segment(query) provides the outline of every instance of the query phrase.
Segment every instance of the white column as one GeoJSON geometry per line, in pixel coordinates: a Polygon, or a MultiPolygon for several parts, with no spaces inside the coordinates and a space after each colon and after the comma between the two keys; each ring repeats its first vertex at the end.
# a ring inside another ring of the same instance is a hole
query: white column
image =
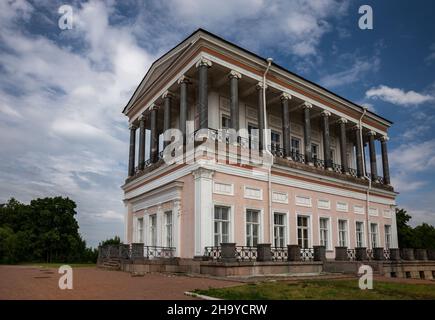
{"type": "Polygon", "coordinates": [[[176,200],[174,201],[173,210],[173,245],[176,249],[175,251],[175,255],[176,257],[180,257],[181,251],[180,252],[181,238],[181,213],[182,215],[181,208],[181,202],[180,200],[176,200]]]}
{"type": "Polygon", "coordinates": [[[397,228],[396,211],[394,206],[391,210],[392,226],[391,224],[392,239],[391,248],[399,248],[398,241],[397,228]]]}
{"type": "Polygon", "coordinates": [[[164,230],[164,220],[162,207],[160,204],[157,209],[157,213],[156,217],[157,225],[157,246],[164,246],[164,240],[163,236],[164,230]]]}
{"type": "Polygon", "coordinates": [[[195,215],[195,250],[194,255],[199,256],[203,254],[204,248],[206,246],[213,246],[212,212],[213,214],[212,205],[212,181],[213,171],[203,168],[199,168],[193,172],[194,177],[195,215]]]}

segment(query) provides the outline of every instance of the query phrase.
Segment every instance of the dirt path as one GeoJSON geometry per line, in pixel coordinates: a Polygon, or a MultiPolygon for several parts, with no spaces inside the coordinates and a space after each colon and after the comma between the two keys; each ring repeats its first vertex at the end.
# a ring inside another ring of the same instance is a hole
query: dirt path
{"type": "Polygon", "coordinates": [[[132,277],[129,273],[117,271],[109,271],[96,268],[73,268],[73,290],[61,290],[58,286],[58,282],[61,275],[57,273],[57,269],[26,266],[0,266],[0,299],[130,299],[193,299],[184,295],[184,292],[196,289],[206,289],[210,287],[222,287],[238,285],[238,282],[186,276],[155,274],[147,274],[141,277],[132,277]]]}

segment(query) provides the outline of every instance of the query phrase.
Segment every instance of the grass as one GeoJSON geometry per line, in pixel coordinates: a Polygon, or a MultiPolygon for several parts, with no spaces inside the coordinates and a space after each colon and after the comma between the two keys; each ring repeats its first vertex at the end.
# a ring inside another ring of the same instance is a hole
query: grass
{"type": "Polygon", "coordinates": [[[96,267],[96,264],[94,263],[25,263],[21,265],[25,265],[34,266],[45,268],[56,268],[56,269],[63,265],[68,265],[72,267],[72,268],[91,267],[96,267]]]}
{"type": "Polygon", "coordinates": [[[361,290],[358,285],[358,279],[354,280],[307,280],[295,282],[275,281],[277,282],[263,282],[226,288],[211,288],[207,290],[194,290],[197,293],[223,299],[246,300],[411,300],[415,299],[426,300],[435,300],[435,284],[417,284],[390,282],[374,281],[372,290],[361,290]]]}

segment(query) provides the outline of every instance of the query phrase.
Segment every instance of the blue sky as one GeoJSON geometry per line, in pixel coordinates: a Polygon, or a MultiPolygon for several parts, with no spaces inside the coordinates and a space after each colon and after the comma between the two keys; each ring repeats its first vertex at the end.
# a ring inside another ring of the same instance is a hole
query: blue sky
{"type": "Polygon", "coordinates": [[[96,245],[100,240],[123,232],[122,184],[127,172],[128,146],[127,120],[120,112],[152,62],[199,27],[207,30],[265,57],[273,57],[275,62],[355,102],[368,105],[371,109],[394,122],[389,134],[390,163],[393,183],[399,193],[398,205],[407,209],[413,217],[413,225],[424,221],[435,224],[435,179],[435,138],[433,121],[435,116],[435,19],[435,3],[431,1],[360,1],[308,0],[282,1],[248,0],[217,1],[213,0],[121,1],[0,1],[0,4],[0,201],[13,197],[25,202],[37,197],[60,195],[69,196],[77,202],[81,232],[90,245],[96,245]],[[358,8],[364,4],[372,5],[374,17],[374,30],[358,29],[358,8]],[[73,29],[61,30],[58,26],[58,9],[64,3],[73,7],[73,29]]]}

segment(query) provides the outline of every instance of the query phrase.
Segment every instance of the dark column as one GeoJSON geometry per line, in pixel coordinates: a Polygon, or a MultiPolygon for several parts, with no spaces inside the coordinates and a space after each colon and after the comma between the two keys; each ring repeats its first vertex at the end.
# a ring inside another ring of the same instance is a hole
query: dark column
{"type": "Polygon", "coordinates": [[[311,141],[311,131],[310,114],[310,110],[313,106],[309,103],[305,103],[303,107],[304,109],[304,148],[305,162],[312,165],[311,141]]]}
{"type": "Polygon", "coordinates": [[[325,169],[329,169],[329,171],[332,167],[332,163],[330,147],[330,135],[329,120],[330,112],[326,111],[321,112],[322,118],[323,138],[324,159],[325,161],[325,169]]]}
{"type": "Polygon", "coordinates": [[[211,65],[211,62],[208,60],[203,58],[197,63],[198,73],[198,100],[199,122],[199,128],[201,129],[208,128],[208,69],[211,65]]]}
{"type": "Polygon", "coordinates": [[[158,144],[157,123],[157,106],[153,106],[151,107],[150,116],[150,129],[151,133],[150,146],[150,157],[151,163],[153,163],[157,162],[158,158],[158,144]]]}
{"type": "Polygon", "coordinates": [[[377,179],[378,174],[377,173],[376,154],[375,144],[374,139],[376,134],[374,131],[370,131],[368,135],[369,137],[369,147],[370,163],[371,177],[372,181],[376,181],[377,179]]]}
{"type": "Polygon", "coordinates": [[[187,111],[188,111],[187,104],[188,104],[187,99],[187,87],[190,82],[189,82],[188,78],[187,78],[183,76],[177,81],[180,85],[180,101],[179,128],[182,133],[183,137],[183,142],[185,145],[186,141],[186,131],[187,111]]]}
{"type": "Polygon", "coordinates": [[[347,147],[346,126],[347,121],[344,117],[339,120],[340,128],[340,148],[341,160],[342,172],[346,174],[348,173],[348,168],[347,147]]]}
{"type": "MultiPolygon", "coordinates": [[[[172,98],[172,94],[169,92],[165,92],[162,97],[164,102],[164,112],[163,129],[163,133],[171,128],[171,118],[172,98]]],[[[168,141],[164,141],[163,146],[164,149],[170,142],[168,141]]]]}
{"type": "Polygon", "coordinates": [[[301,256],[300,249],[301,249],[299,245],[287,245],[288,254],[287,259],[289,261],[301,261],[301,256]]]}
{"type": "Polygon", "coordinates": [[[264,244],[257,244],[257,261],[270,261],[272,260],[271,249],[271,244],[267,244],[263,243],[264,244]]]}
{"type": "Polygon", "coordinates": [[[357,176],[361,178],[364,174],[363,163],[363,155],[362,144],[361,135],[360,133],[361,129],[359,125],[355,125],[354,129],[356,141],[356,152],[357,172],[357,176]]]}
{"type": "Polygon", "coordinates": [[[366,151],[367,144],[364,140],[363,138],[363,169],[364,175],[368,176],[367,166],[367,162],[366,151]]]}
{"type": "Polygon", "coordinates": [[[314,254],[314,261],[325,261],[326,259],[326,250],[325,246],[313,246],[314,254]]]}
{"type": "Polygon", "coordinates": [[[139,161],[138,166],[139,170],[144,170],[145,164],[145,131],[146,133],[145,123],[146,119],[144,113],[139,119],[139,126],[140,130],[139,135],[139,161]]]}
{"type": "Polygon", "coordinates": [[[137,127],[134,125],[130,125],[130,138],[129,155],[129,159],[128,174],[130,177],[134,175],[135,173],[135,147],[136,135],[136,131],[137,127]]]}
{"type": "Polygon", "coordinates": [[[221,258],[222,262],[235,262],[236,260],[236,244],[234,243],[221,243],[221,258]]]}
{"type": "Polygon", "coordinates": [[[259,150],[267,149],[265,145],[264,147],[264,137],[265,121],[264,117],[263,100],[263,83],[259,82],[257,85],[258,103],[257,113],[259,134],[259,150]]]}
{"type": "Polygon", "coordinates": [[[335,260],[340,261],[344,261],[348,260],[347,249],[347,247],[335,247],[335,260]]]}
{"type": "Polygon", "coordinates": [[[238,79],[242,78],[241,77],[241,74],[233,70],[232,70],[229,75],[230,81],[230,122],[231,128],[238,132],[239,128],[239,108],[238,87],[238,79]]]}
{"type": "Polygon", "coordinates": [[[383,178],[384,184],[385,184],[389,185],[390,183],[389,164],[388,161],[388,157],[387,144],[388,138],[387,136],[383,136],[381,139],[381,148],[382,156],[383,174],[383,178]]]}
{"type": "Polygon", "coordinates": [[[288,94],[284,93],[281,95],[282,115],[282,129],[283,135],[282,139],[283,141],[284,157],[290,157],[291,153],[290,137],[291,133],[290,123],[289,106],[289,101],[292,97],[288,94]]]}

